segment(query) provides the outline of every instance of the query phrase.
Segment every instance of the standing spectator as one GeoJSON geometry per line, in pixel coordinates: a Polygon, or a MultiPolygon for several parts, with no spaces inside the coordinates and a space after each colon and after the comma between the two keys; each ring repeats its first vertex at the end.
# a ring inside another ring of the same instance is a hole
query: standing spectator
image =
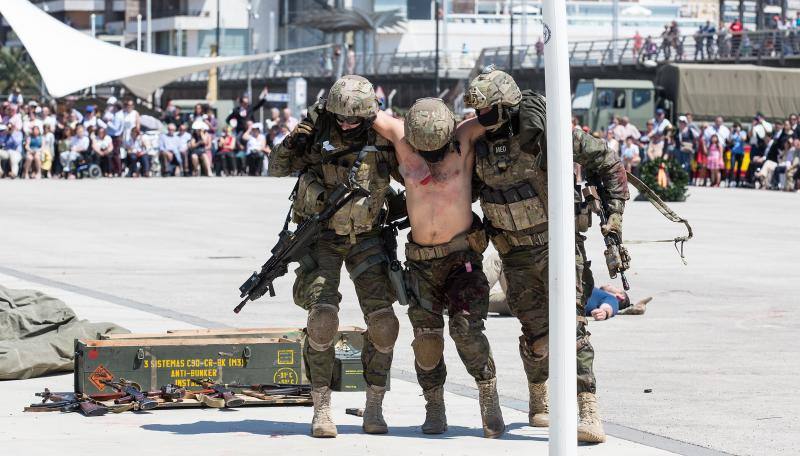
{"type": "Polygon", "coordinates": [[[193,174],[201,177],[202,173],[201,165],[206,171],[206,175],[210,177],[212,174],[210,161],[211,139],[208,133],[208,126],[203,120],[199,119],[192,124],[192,128],[191,139],[188,146],[188,152],[191,162],[190,175],[193,174]]]}
{"type": "Polygon", "coordinates": [[[276,133],[270,144],[274,147],[279,145],[289,135],[290,131],[286,125],[276,126],[276,133]]]}
{"type": "MultiPolygon", "coordinates": [[[[643,45],[643,38],[637,29],[633,38],[633,46],[632,50],[633,56],[633,61],[638,62],[641,56],[642,49],[643,45]]],[[[544,50],[544,44],[542,41],[542,54],[544,50]]],[[[537,63],[538,61],[538,49],[537,47],[537,63]]],[[[538,69],[538,62],[537,67],[538,69]]]]}
{"type": "MultiPolygon", "coordinates": [[[[128,142],[130,138],[130,134],[133,128],[138,128],[141,132],[141,117],[137,110],[135,110],[133,100],[130,99],[125,102],[123,116],[123,124],[122,141],[128,142]]],[[[121,156],[115,156],[113,162],[112,173],[116,175],[121,174],[121,156]]]]}
{"type": "Polygon", "coordinates": [[[298,119],[292,116],[292,112],[290,108],[287,107],[282,109],[281,114],[281,124],[286,125],[289,131],[293,131],[299,122],[298,123],[298,119]]]}
{"type": "Polygon", "coordinates": [[[180,114],[179,110],[171,99],[167,104],[161,117],[162,122],[165,124],[174,123],[172,124],[177,124],[181,123],[180,114]]]}
{"type": "Polygon", "coordinates": [[[627,116],[623,116],[620,120],[618,125],[614,129],[614,136],[617,141],[624,142],[627,138],[631,137],[637,139],[642,135],[637,128],[632,124],[627,116]]]}
{"type": "Polygon", "coordinates": [[[714,25],[712,25],[711,21],[706,21],[705,27],[706,47],[706,54],[708,59],[713,59],[714,55],[714,36],[716,32],[716,29],[714,25]]]}
{"type": "Polygon", "coordinates": [[[38,124],[32,127],[31,133],[25,140],[24,151],[25,149],[25,157],[22,178],[34,178],[39,179],[42,175],[41,168],[42,158],[43,138],[38,124]]]}
{"type": "Polygon", "coordinates": [[[103,173],[104,177],[109,177],[113,168],[112,159],[113,161],[113,147],[112,138],[107,135],[106,129],[101,127],[98,131],[92,142],[92,149],[99,159],[101,169],[103,173]]]}
{"type": "MultiPolygon", "coordinates": [[[[707,165],[708,159],[708,150],[707,143],[703,140],[698,140],[695,155],[695,162],[696,166],[694,176],[694,185],[698,185],[705,186],[708,175],[707,165]]],[[[709,126],[705,123],[700,126],[703,131],[709,126]]]]}
{"type": "Polygon", "coordinates": [[[106,109],[104,113],[103,118],[106,124],[106,134],[111,137],[112,145],[112,153],[111,158],[112,164],[119,160],[119,169],[121,175],[121,150],[125,128],[125,114],[122,110],[120,105],[116,98],[112,96],[106,101],[106,109]]]}
{"type": "Polygon", "coordinates": [[[50,177],[53,170],[53,166],[56,160],[56,143],[55,136],[49,123],[44,123],[43,134],[42,159],[42,169],[44,177],[50,177]]]}
{"type": "Polygon", "coordinates": [[[789,115],[789,120],[793,133],[793,137],[799,140],[800,136],[800,122],[798,122],[798,114],[794,113],[793,113],[789,115]]]}
{"type": "Polygon", "coordinates": [[[97,117],[95,107],[94,105],[88,105],[85,110],[86,114],[83,118],[83,125],[87,131],[96,130],[101,127],[105,128],[106,126],[105,122],[97,117]]]}
{"type": "Polygon", "coordinates": [[[609,129],[606,132],[606,136],[605,140],[610,149],[614,151],[617,157],[620,153],[620,142],[615,139],[613,130],[609,129]]]}
{"type": "Polygon", "coordinates": [[[717,116],[714,121],[714,123],[706,128],[703,133],[703,138],[707,145],[709,145],[711,141],[711,137],[715,135],[718,137],[719,142],[722,148],[727,143],[730,136],[730,130],[724,124],[724,120],[722,116],[717,116]]]}
{"type": "Polygon", "coordinates": [[[218,155],[221,169],[225,174],[227,176],[232,176],[236,175],[235,157],[234,157],[236,141],[231,128],[227,126],[222,136],[218,140],[218,155]]]}
{"type": "MultiPolygon", "coordinates": [[[[540,35],[535,45],[536,59],[536,64],[535,68],[537,69],[541,68],[541,63],[543,58],[544,52],[544,43],[543,39],[540,35]]],[[[636,51],[634,51],[634,58],[635,60],[636,51]]],[[[639,38],[641,42],[641,37],[639,37],[639,38]]]]}
{"type": "Polygon", "coordinates": [[[719,58],[726,58],[730,56],[731,50],[731,43],[730,38],[728,34],[728,29],[721,24],[718,31],[717,36],[717,53],[719,58]]]}
{"type": "Polygon", "coordinates": [[[689,118],[685,115],[679,117],[679,127],[677,133],[677,146],[679,147],[678,160],[681,164],[682,168],[689,173],[691,173],[691,162],[696,150],[696,141],[700,136],[700,132],[694,124],[689,125],[689,118]]]}
{"type": "Polygon", "coordinates": [[[24,140],[23,135],[15,123],[9,123],[7,127],[7,131],[4,143],[0,147],[0,161],[4,160],[8,161],[8,166],[9,170],[7,176],[13,179],[16,178],[19,172],[19,166],[22,160],[22,155],[24,140]]]}
{"type": "Polygon", "coordinates": [[[721,179],[721,172],[724,167],[723,156],[723,146],[721,145],[719,135],[713,134],[710,138],[708,146],[707,163],[707,167],[711,174],[711,187],[719,187],[721,179]]]}
{"type": "Polygon", "coordinates": [[[695,42],[695,49],[694,60],[705,60],[704,47],[706,29],[705,25],[701,25],[695,33],[693,37],[695,42]]]}
{"type": "Polygon", "coordinates": [[[354,74],[355,70],[356,60],[356,54],[354,50],[352,45],[347,45],[347,54],[346,60],[347,74],[354,74]]]}
{"type": "Polygon", "coordinates": [[[634,168],[637,168],[641,160],[639,149],[634,140],[634,138],[629,136],[625,139],[625,143],[621,149],[621,158],[627,172],[634,173],[634,168]]]}
{"type": "Polygon", "coordinates": [[[660,135],[663,135],[668,127],[672,127],[671,123],[666,117],[665,109],[659,108],[656,111],[655,117],[652,120],[654,127],[654,132],[660,135]]]}
{"type": "Polygon", "coordinates": [[[655,133],[651,138],[646,150],[646,155],[647,161],[652,161],[658,158],[661,158],[664,154],[665,143],[664,138],[665,135],[659,133],[655,133]]]}
{"type": "Polygon", "coordinates": [[[62,178],[66,178],[70,171],[71,164],[77,157],[73,158],[69,158],[72,153],[70,149],[73,131],[69,126],[65,126],[62,132],[61,140],[59,139],[56,146],[58,153],[58,162],[61,170],[62,178]],[[65,167],[65,162],[69,166],[65,167]]]}
{"type": "Polygon", "coordinates": [[[733,130],[729,139],[731,146],[731,162],[727,185],[731,188],[731,182],[733,176],[734,178],[736,188],[740,186],[740,180],[744,155],[744,144],[746,143],[747,135],[743,130],[741,125],[738,121],[733,123],[733,130]]]}
{"type": "Polygon", "coordinates": [[[731,34],[731,40],[732,52],[733,56],[738,57],[740,54],[741,49],[740,49],[742,38],[743,25],[741,21],[737,18],[729,25],[729,30],[731,34]]]}
{"type": "Polygon", "coordinates": [[[24,98],[21,92],[19,87],[15,85],[7,98],[7,102],[12,105],[21,106],[24,102],[24,98]]]}
{"type": "Polygon", "coordinates": [[[247,129],[247,120],[255,122],[254,111],[262,106],[266,103],[266,98],[268,91],[266,87],[262,90],[259,102],[254,106],[250,107],[250,98],[246,95],[239,97],[239,105],[226,117],[226,123],[233,127],[236,135],[240,135],[247,129]]]}
{"type": "Polygon", "coordinates": [[[167,125],[167,133],[162,133],[159,139],[159,158],[162,178],[171,175],[181,175],[184,161],[183,152],[183,139],[180,135],[176,134],[176,128],[175,124],[171,123],[167,125]]]}
{"type": "Polygon", "coordinates": [[[280,111],[277,107],[270,108],[270,118],[265,121],[266,129],[270,130],[276,125],[280,124],[280,111]]]}

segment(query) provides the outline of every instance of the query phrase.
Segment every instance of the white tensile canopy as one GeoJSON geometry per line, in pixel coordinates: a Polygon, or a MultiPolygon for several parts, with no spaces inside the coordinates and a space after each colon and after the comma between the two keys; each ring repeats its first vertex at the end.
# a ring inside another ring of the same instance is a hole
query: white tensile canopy
{"type": "Polygon", "coordinates": [[[283,54],[298,53],[324,48],[331,45],[316,46],[283,51],[244,56],[222,57],[180,57],[140,52],[104,42],[70,27],[51,16],[26,0],[0,0],[0,13],[10,25],[36,65],[50,94],[55,97],[62,97],[88,87],[119,80],[135,94],[143,98],[148,96],[161,87],[180,77],[217,66],[260,60],[283,54]]]}

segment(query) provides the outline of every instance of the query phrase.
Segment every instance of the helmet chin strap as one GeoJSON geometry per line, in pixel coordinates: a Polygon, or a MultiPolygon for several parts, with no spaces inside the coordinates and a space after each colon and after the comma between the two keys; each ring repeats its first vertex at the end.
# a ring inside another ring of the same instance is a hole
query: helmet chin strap
{"type": "Polygon", "coordinates": [[[486,130],[491,132],[496,130],[503,126],[509,119],[509,114],[507,109],[499,103],[492,106],[490,111],[484,114],[477,115],[478,121],[486,130]]]}

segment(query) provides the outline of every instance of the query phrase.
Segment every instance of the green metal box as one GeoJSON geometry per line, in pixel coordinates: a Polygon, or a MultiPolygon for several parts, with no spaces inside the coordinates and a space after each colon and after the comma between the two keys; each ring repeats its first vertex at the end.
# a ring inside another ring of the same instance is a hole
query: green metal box
{"type": "Polygon", "coordinates": [[[208,378],[220,383],[262,384],[267,383],[298,384],[302,382],[302,348],[300,341],[278,338],[243,337],[235,338],[172,338],[97,340],[77,340],[75,347],[75,391],[90,394],[111,391],[101,381],[122,378],[137,383],[145,390],[154,391],[167,384],[173,384],[189,389],[203,389],[189,380],[208,378]]]}

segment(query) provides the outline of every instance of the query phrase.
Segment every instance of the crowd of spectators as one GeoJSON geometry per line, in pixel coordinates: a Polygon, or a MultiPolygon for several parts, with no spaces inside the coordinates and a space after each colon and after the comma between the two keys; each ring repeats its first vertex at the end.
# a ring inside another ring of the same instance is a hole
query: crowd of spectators
{"type": "Polygon", "coordinates": [[[262,122],[256,121],[256,114],[265,104],[266,91],[262,92],[259,102],[252,106],[247,96],[239,97],[235,109],[221,122],[207,104],[197,104],[191,113],[182,113],[179,107],[170,102],[158,117],[140,114],[133,100],[107,99],[103,106],[89,105],[79,108],[71,104],[53,105],[26,100],[15,90],[0,106],[0,177],[15,178],[77,178],[82,166],[98,165],[104,177],[201,176],[267,175],[269,155],[273,147],[282,141],[298,122],[289,108],[267,108],[268,117],[262,122]]]}
{"type": "Polygon", "coordinates": [[[737,19],[727,25],[720,23],[718,27],[710,21],[706,21],[690,36],[681,34],[678,24],[674,21],[666,25],[660,36],[652,36],[642,37],[637,31],[633,38],[632,52],[635,59],[640,61],[657,60],[669,60],[682,61],[687,59],[687,51],[692,60],[708,60],[757,56],[800,55],[800,11],[795,18],[782,19],[778,15],[768,19],[766,28],[756,33],[745,28],[744,24],[737,19]]]}
{"type": "MultiPolygon", "coordinates": [[[[638,174],[643,163],[663,157],[675,160],[689,174],[689,185],[720,187],[744,187],[795,191],[800,177],[800,124],[797,113],[790,114],[785,120],[772,124],[760,113],[756,114],[747,129],[740,122],[726,123],[724,117],[718,116],[711,122],[696,122],[691,112],[678,116],[678,125],[674,126],[667,118],[664,110],[658,109],[654,117],[648,121],[643,132],[630,123],[628,117],[616,117],[603,133],[594,131],[595,136],[604,137],[612,149],[617,151],[627,171],[638,174]]],[[[578,118],[573,121],[578,127],[578,118]]]]}

